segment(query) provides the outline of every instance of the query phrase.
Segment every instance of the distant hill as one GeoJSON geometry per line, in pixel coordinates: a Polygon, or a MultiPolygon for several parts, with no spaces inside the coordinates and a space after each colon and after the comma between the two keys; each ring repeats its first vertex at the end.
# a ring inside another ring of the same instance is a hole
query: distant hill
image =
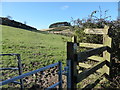
{"type": "Polygon", "coordinates": [[[55,34],[59,34],[67,36],[69,36],[73,35],[73,33],[70,29],[70,26],[59,26],[61,27],[57,27],[45,29],[39,30],[41,31],[55,34]]]}
{"type": "Polygon", "coordinates": [[[54,28],[50,28],[46,29],[42,29],[39,31],[50,31],[56,29],[54,28]]]}
{"type": "Polygon", "coordinates": [[[41,29],[40,31],[62,31],[67,29],[71,29],[70,28],[69,26],[59,26],[61,27],[57,27],[45,29],[41,29]]]}
{"type": "Polygon", "coordinates": [[[35,32],[37,29],[28,25],[22,23],[14,20],[10,20],[9,18],[1,17],[0,18],[1,22],[2,21],[0,24],[3,25],[12,26],[13,27],[20,28],[32,31],[34,30],[35,32]]]}

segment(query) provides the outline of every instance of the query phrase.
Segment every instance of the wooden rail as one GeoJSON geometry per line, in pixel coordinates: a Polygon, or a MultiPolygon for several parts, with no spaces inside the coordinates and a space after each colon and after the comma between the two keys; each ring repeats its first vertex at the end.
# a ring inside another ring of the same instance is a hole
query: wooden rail
{"type": "Polygon", "coordinates": [[[87,43],[80,43],[79,46],[82,47],[93,48],[97,48],[105,46],[103,44],[99,44],[87,43]]]}
{"type": "Polygon", "coordinates": [[[102,65],[103,67],[106,63],[106,61],[103,61],[101,62],[89,69],[85,71],[80,73],[80,74],[77,75],[77,83],[78,83],[89,76],[89,75],[94,73],[94,72],[100,68],[102,68],[102,65]]]}
{"type": "Polygon", "coordinates": [[[82,61],[93,55],[96,55],[101,53],[106,50],[107,50],[107,47],[105,47],[107,46],[103,47],[92,49],[82,52],[78,53],[78,61],[82,61]]]}
{"type": "Polygon", "coordinates": [[[87,58],[95,61],[103,61],[105,59],[103,57],[97,56],[92,56],[87,58]]]}

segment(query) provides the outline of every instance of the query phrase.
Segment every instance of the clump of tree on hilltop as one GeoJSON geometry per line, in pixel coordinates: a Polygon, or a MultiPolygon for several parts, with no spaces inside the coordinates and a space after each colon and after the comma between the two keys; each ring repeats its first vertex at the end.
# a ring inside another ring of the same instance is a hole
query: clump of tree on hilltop
{"type": "Polygon", "coordinates": [[[58,23],[54,23],[49,26],[49,28],[59,27],[64,26],[70,26],[72,25],[68,22],[56,22],[58,23]]]}

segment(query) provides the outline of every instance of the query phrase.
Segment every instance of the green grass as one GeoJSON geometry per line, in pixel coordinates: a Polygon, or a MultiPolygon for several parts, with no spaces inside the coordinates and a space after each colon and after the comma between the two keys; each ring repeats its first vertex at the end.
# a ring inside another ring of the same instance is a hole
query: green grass
{"type": "MultiPolygon", "coordinates": [[[[60,61],[62,61],[65,66],[66,60],[66,43],[65,41],[69,40],[69,38],[64,36],[51,34],[46,34],[35,32],[29,31],[22,29],[12,27],[1,25],[0,24],[0,29],[2,26],[2,53],[17,53],[21,54],[21,58],[23,66],[23,71],[26,72],[37,69],[38,68],[60,61]],[[34,65],[34,63],[37,63],[37,65],[34,65]]],[[[7,56],[1,58],[4,60],[2,62],[2,67],[16,66],[15,65],[15,57],[7,56]]]]}

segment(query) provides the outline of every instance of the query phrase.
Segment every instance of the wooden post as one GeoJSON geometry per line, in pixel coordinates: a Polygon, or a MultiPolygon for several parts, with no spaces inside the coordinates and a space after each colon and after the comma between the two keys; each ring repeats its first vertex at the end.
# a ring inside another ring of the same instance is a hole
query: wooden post
{"type": "MultiPolygon", "coordinates": [[[[112,57],[111,59],[112,55],[111,52],[108,50],[107,50],[103,52],[103,57],[105,61],[106,59],[109,63],[109,67],[107,67],[107,72],[106,72],[110,77],[112,75],[111,71],[112,65],[112,57]]],[[[106,34],[103,34],[103,42],[104,46],[108,46],[108,49],[109,47],[111,51],[112,49],[112,38],[110,38],[108,34],[109,27],[107,26],[105,26],[104,31],[108,33],[106,34]]]]}
{"type": "Polygon", "coordinates": [[[79,43],[77,43],[77,37],[75,36],[73,36],[72,42],[74,43],[74,47],[73,45],[74,51],[74,62],[73,60],[74,64],[73,70],[74,72],[73,71],[74,81],[75,79],[74,84],[75,82],[74,89],[78,88],[77,87],[77,82],[76,84],[77,78],[78,71],[77,68],[78,62],[77,64],[78,59],[77,61],[78,57],[77,59],[78,55],[77,57],[78,53],[77,55],[77,49],[78,47],[76,46],[79,46],[79,43]]]}
{"type": "Polygon", "coordinates": [[[77,37],[75,36],[72,37],[72,42],[77,43],[77,37]]]}
{"type": "MultiPolygon", "coordinates": [[[[75,90],[77,88],[77,83],[76,82],[77,81],[77,68],[76,67],[77,67],[77,54],[76,54],[76,51],[77,51],[77,43],[73,43],[73,42],[67,42],[67,65],[69,67],[70,71],[68,72],[68,75],[67,75],[67,82],[68,84],[67,84],[67,90],[75,90]],[[71,72],[69,73],[69,72],[71,72]],[[69,76],[71,76],[69,77],[69,76]],[[69,63],[70,62],[70,63],[69,63]],[[69,64],[70,64],[70,65],[69,64]],[[70,67],[69,66],[70,66],[70,67]]],[[[75,40],[75,37],[74,40],[75,40]]]]}

